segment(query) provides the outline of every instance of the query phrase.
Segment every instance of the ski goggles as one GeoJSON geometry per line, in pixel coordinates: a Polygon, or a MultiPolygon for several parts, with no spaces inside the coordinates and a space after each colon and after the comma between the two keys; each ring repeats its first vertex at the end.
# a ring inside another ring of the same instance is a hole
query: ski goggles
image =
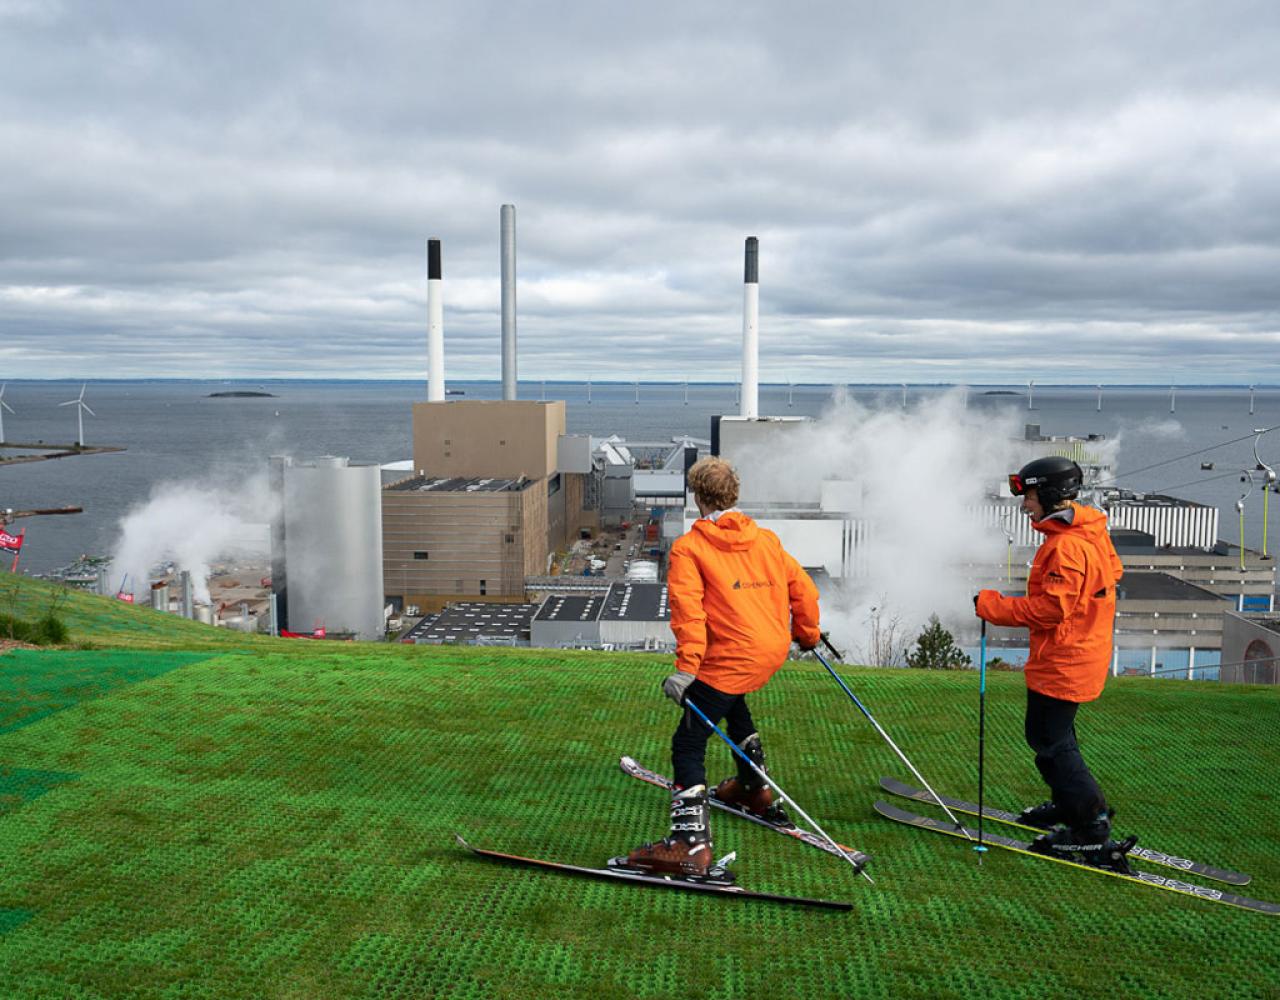
{"type": "Polygon", "coordinates": [[[1025,480],[1018,473],[1013,473],[1008,476],[1008,484],[1011,494],[1015,496],[1023,496],[1028,488],[1035,485],[1035,479],[1025,480]]]}

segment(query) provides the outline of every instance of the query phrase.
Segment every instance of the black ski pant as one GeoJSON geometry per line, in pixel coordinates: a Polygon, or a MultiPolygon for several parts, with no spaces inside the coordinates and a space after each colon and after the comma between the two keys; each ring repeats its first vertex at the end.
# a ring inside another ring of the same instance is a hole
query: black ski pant
{"type": "Polygon", "coordinates": [[[1098,784],[1083,759],[1077,740],[1074,723],[1079,704],[1058,699],[1028,689],[1025,728],[1026,741],[1035,754],[1035,762],[1044,780],[1051,789],[1053,802],[1057,805],[1073,828],[1089,826],[1106,808],[1105,799],[1098,784]]]}
{"type": "MultiPolygon", "coordinates": [[[[672,758],[674,782],[682,789],[706,783],[705,756],[708,739],[714,735],[708,725],[691,709],[686,706],[681,720],[672,738],[672,758]]],[[[685,700],[693,702],[710,720],[718,725],[724,719],[727,724],[727,735],[737,745],[756,732],[744,695],[724,693],[695,678],[686,691],[685,700]]]]}

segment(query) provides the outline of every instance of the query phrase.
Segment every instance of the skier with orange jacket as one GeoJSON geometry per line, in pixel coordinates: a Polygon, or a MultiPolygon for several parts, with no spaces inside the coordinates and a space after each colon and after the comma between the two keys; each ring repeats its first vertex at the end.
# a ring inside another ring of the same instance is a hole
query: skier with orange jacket
{"type": "MultiPolygon", "coordinates": [[[[711,456],[699,460],[687,475],[701,516],[672,547],[669,558],[668,593],[672,629],[677,639],[676,670],[662,683],[663,692],[685,710],[671,741],[674,782],[669,836],[629,852],[627,866],[676,875],[705,875],[713,859],[704,755],[711,728],[684,704],[687,697],[714,723],[725,720],[729,737],[763,772],[765,754],[744,696],[763,687],[786,660],[793,639],[804,649],[812,649],[820,642],[818,594],[812,580],[771,531],[759,527],[750,517],[735,508],[740,482],[730,463],[711,456]]],[[[771,788],[736,754],[737,775],[719,783],[712,795],[773,822],[789,823],[771,788]]]]}
{"type": "Polygon", "coordinates": [[[1105,513],[1073,502],[1084,480],[1081,468],[1067,457],[1052,456],[1031,461],[1009,479],[1012,493],[1023,498],[1022,509],[1045,537],[1032,562],[1025,597],[1006,597],[993,590],[983,590],[974,598],[977,616],[995,625],[1028,627],[1030,634],[1030,654],[1025,667],[1027,691],[1025,734],[1039,770],[1052,795],[1051,800],[1023,811],[1020,822],[1048,830],[1031,844],[1036,852],[1129,873],[1125,854],[1135,840],[1117,844],[1111,837],[1112,816],[1103,794],[1081,755],[1074,724],[1079,705],[1100,697],[1112,660],[1116,588],[1124,570],[1108,534],[1105,513]]]}

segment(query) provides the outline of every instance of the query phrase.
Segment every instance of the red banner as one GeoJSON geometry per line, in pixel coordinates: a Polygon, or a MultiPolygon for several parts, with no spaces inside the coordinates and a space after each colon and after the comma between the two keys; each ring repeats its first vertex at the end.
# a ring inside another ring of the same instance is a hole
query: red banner
{"type": "Polygon", "coordinates": [[[117,599],[127,603],[134,603],[135,598],[134,594],[121,591],[116,594],[117,599]]]}
{"type": "Polygon", "coordinates": [[[324,626],[318,626],[313,633],[301,633],[289,631],[282,628],[279,631],[279,635],[286,638],[309,639],[322,639],[326,638],[326,631],[324,626]]]}
{"type": "Polygon", "coordinates": [[[23,534],[16,535],[11,535],[0,528],[0,551],[11,552],[17,552],[21,550],[23,544],[24,538],[23,534]]]}

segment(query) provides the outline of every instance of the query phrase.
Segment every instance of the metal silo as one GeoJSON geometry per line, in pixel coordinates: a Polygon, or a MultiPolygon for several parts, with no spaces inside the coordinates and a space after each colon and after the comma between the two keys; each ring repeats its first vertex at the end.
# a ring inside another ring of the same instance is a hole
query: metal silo
{"type": "MultiPolygon", "coordinates": [[[[272,459],[281,500],[273,537],[273,548],[283,549],[282,584],[287,580],[287,607],[284,627],[293,632],[310,633],[322,625],[328,634],[351,633],[364,641],[384,638],[380,469],[376,464],[352,465],[347,458],[326,456],[312,461],[272,459]]],[[[273,551],[273,566],[280,553],[273,551]]]]}

